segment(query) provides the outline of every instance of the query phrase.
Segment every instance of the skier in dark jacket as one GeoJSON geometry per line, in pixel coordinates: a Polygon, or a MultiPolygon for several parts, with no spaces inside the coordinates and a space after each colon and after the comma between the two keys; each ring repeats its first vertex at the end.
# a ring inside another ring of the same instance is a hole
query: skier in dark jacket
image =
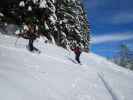
{"type": "Polygon", "coordinates": [[[75,55],[75,59],[78,63],[82,63],[80,61],[81,49],[79,46],[77,46],[73,49],[72,50],[74,51],[75,55]]]}
{"type": "Polygon", "coordinates": [[[27,34],[29,38],[28,50],[29,49],[31,51],[39,51],[36,47],[35,48],[33,44],[34,42],[38,36],[38,35],[35,30],[35,27],[31,25],[28,25],[29,31],[28,29],[27,34]]]}
{"type": "Polygon", "coordinates": [[[26,27],[28,28],[23,30],[25,31],[21,33],[21,32],[18,34],[16,35],[19,37],[23,37],[21,38],[28,39],[29,40],[28,47],[29,51],[33,52],[34,51],[41,53],[40,52],[36,47],[35,48],[33,44],[37,37],[38,39],[39,36],[36,30],[35,31],[35,26],[31,24],[28,24],[26,27]]]}

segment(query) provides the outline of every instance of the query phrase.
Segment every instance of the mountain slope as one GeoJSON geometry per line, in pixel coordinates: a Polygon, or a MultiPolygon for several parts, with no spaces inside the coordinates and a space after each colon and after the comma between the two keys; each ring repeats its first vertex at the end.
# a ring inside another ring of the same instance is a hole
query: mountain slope
{"type": "Polygon", "coordinates": [[[36,45],[43,52],[40,54],[28,52],[25,48],[26,41],[20,38],[14,46],[16,39],[17,38],[0,35],[0,96],[1,100],[58,100],[132,100],[133,88],[132,86],[133,82],[133,73],[130,71],[119,67],[107,61],[107,60],[92,53],[88,54],[84,52],[81,57],[82,65],[75,64],[70,60],[74,60],[74,54],[56,46],[49,44],[44,44],[42,39],[36,41],[36,45]]]}

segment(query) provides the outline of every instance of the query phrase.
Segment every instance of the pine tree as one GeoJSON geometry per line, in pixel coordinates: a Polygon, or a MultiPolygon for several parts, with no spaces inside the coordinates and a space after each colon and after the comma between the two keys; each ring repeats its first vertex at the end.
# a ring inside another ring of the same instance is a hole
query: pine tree
{"type": "Polygon", "coordinates": [[[129,48],[127,45],[123,44],[122,45],[121,43],[119,52],[115,55],[114,60],[115,63],[121,66],[129,69],[133,69],[133,53],[129,48]]]}
{"type": "Polygon", "coordinates": [[[120,64],[121,66],[125,66],[125,68],[128,62],[128,57],[129,47],[128,49],[127,45],[122,44],[120,47],[120,64]]]}
{"type": "Polygon", "coordinates": [[[86,33],[89,33],[87,21],[87,18],[86,18],[82,3],[81,4],[80,0],[75,1],[71,0],[57,0],[57,17],[59,21],[60,25],[58,25],[59,27],[60,33],[59,37],[62,37],[58,39],[61,39],[57,41],[62,44],[60,45],[64,46],[69,47],[71,48],[77,44],[80,44],[84,50],[88,51],[89,35],[86,33]]]}

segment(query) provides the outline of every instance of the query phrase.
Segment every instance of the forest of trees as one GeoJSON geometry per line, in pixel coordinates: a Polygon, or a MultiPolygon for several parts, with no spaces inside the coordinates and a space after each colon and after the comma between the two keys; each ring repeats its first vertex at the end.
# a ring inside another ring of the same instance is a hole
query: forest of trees
{"type": "Polygon", "coordinates": [[[55,41],[56,44],[64,48],[68,48],[66,49],[72,48],[76,45],[78,44],[84,51],[88,52],[89,49],[88,48],[90,38],[89,35],[89,27],[87,18],[85,10],[83,4],[84,3],[80,1],[82,0],[4,0],[0,5],[0,24],[5,25],[5,23],[8,24],[13,24],[17,25],[18,28],[21,33],[25,33],[25,36],[21,36],[25,38],[33,37],[33,39],[36,39],[38,37],[43,36],[47,37],[50,41],[55,41]],[[31,27],[30,33],[34,33],[34,34],[27,36],[28,33],[26,32],[25,31],[30,29],[31,27]]]}

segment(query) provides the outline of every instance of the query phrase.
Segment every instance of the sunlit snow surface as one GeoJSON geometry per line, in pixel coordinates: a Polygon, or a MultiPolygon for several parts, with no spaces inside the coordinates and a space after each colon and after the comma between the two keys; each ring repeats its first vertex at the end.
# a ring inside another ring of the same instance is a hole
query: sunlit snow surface
{"type": "Polygon", "coordinates": [[[74,59],[74,54],[71,52],[58,47],[51,44],[44,44],[43,39],[37,40],[35,44],[41,51],[41,54],[33,53],[29,52],[25,47],[28,41],[21,39],[17,40],[17,38],[9,36],[1,35],[0,33],[0,100],[132,100],[133,96],[133,72],[127,70],[115,65],[103,58],[92,53],[86,54],[88,53],[82,53],[81,59],[82,65],[79,65],[72,62],[74,59]]]}

